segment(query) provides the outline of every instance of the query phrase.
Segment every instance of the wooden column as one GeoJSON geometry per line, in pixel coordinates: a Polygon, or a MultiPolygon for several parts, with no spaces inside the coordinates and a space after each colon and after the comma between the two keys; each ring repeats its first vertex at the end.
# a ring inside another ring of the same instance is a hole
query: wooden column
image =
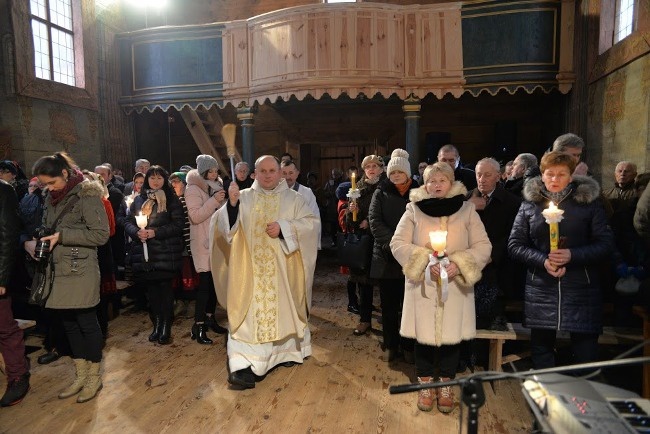
{"type": "Polygon", "coordinates": [[[254,169],[254,162],[255,162],[253,153],[254,145],[254,116],[257,111],[255,107],[249,107],[243,104],[237,108],[237,117],[241,124],[242,134],[242,155],[243,161],[247,162],[252,172],[254,169]]]}
{"type": "Polygon", "coordinates": [[[421,106],[420,99],[411,94],[408,98],[404,100],[403,109],[405,113],[406,132],[405,143],[406,150],[409,154],[412,173],[417,173],[417,166],[420,160],[419,145],[419,123],[421,106]]]}

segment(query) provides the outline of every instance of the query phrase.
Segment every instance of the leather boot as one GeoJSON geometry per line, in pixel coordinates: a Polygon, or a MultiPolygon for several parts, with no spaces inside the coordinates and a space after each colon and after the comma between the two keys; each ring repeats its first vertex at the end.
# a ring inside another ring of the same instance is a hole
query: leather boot
{"type": "MultiPolygon", "coordinates": [[[[434,401],[436,397],[434,389],[430,388],[425,389],[420,389],[418,392],[418,399],[417,404],[418,408],[422,411],[431,411],[433,408],[434,401]]],[[[432,377],[418,377],[418,383],[423,384],[430,383],[434,382],[432,377]]]]}
{"type": "Polygon", "coordinates": [[[192,327],[191,334],[191,339],[196,341],[200,344],[211,344],[214,342],[207,336],[207,332],[208,326],[204,323],[194,323],[192,327]]]}
{"type": "Polygon", "coordinates": [[[77,399],[77,402],[80,403],[86,402],[94,398],[103,386],[101,379],[100,372],[100,363],[94,363],[90,362],[89,365],[87,378],[82,390],[77,399]]]}
{"type": "Polygon", "coordinates": [[[217,323],[217,322],[213,315],[206,315],[205,325],[206,324],[213,331],[218,334],[226,334],[228,333],[228,329],[223,327],[217,323]]]}
{"type": "MultiPolygon", "coordinates": [[[[454,395],[451,386],[446,386],[438,388],[437,392],[438,398],[437,407],[440,412],[445,413],[449,413],[453,411],[454,405],[454,395]]],[[[443,382],[450,381],[450,377],[441,377],[438,381],[443,382]]]]}
{"type": "Polygon", "coordinates": [[[62,399],[68,398],[80,392],[83,388],[85,384],[87,379],[90,362],[84,359],[73,359],[75,365],[76,373],[76,377],[73,383],[67,388],[62,391],[58,396],[61,400],[62,399]]]}
{"type": "Polygon", "coordinates": [[[156,316],[156,317],[152,319],[153,325],[153,330],[148,339],[150,342],[154,342],[158,341],[161,333],[162,325],[162,319],[160,316],[156,316]]]}
{"type": "Polygon", "coordinates": [[[172,323],[170,319],[163,319],[162,324],[160,329],[160,333],[158,339],[158,343],[162,345],[165,345],[170,343],[171,337],[171,327],[172,323]]]}

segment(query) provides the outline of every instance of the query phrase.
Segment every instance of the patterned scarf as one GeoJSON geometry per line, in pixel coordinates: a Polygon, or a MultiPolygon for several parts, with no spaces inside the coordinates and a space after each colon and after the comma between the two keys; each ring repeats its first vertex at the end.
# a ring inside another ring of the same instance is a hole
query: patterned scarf
{"type": "Polygon", "coordinates": [[[565,199],[573,190],[573,186],[574,185],[570,184],[559,192],[554,193],[549,191],[544,187],[542,195],[547,198],[553,202],[557,205],[565,199]]]}
{"type": "Polygon", "coordinates": [[[73,169],[70,176],[69,176],[63,189],[56,191],[50,191],[50,200],[52,205],[55,206],[62,201],[65,197],[74,187],[80,183],[85,179],[82,173],[78,169],[73,169]]]}
{"type": "Polygon", "coordinates": [[[159,213],[166,212],[166,196],[165,191],[160,189],[154,190],[146,190],[147,200],[143,204],[141,208],[142,214],[149,217],[153,209],[154,204],[158,203],[157,212],[159,213]]]}

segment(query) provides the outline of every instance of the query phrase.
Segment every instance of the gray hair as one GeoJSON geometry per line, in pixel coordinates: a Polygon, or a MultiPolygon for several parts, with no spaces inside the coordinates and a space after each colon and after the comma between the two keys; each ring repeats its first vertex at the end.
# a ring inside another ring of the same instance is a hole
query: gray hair
{"type": "Polygon", "coordinates": [[[634,173],[637,173],[637,165],[634,163],[630,161],[625,160],[623,161],[618,162],[615,169],[620,165],[625,164],[631,166],[632,170],[633,168],[634,173]]]}
{"type": "Polygon", "coordinates": [[[446,152],[454,152],[456,155],[458,159],[460,156],[458,149],[453,145],[451,144],[446,144],[439,149],[438,154],[446,152]]]}
{"type": "Polygon", "coordinates": [[[525,164],[526,168],[528,168],[533,167],[538,165],[538,160],[536,156],[530,153],[522,153],[517,156],[515,160],[519,159],[519,160],[525,164]]]}
{"type": "Polygon", "coordinates": [[[568,133],[558,136],[553,143],[552,147],[552,151],[565,152],[567,148],[576,148],[583,149],[585,146],[583,139],[575,134],[571,133],[568,133]]]}
{"type": "Polygon", "coordinates": [[[135,163],[134,168],[136,168],[141,165],[144,164],[150,164],[149,160],[145,159],[137,159],[135,163]]]}
{"type": "Polygon", "coordinates": [[[487,164],[492,166],[497,172],[501,172],[501,168],[500,164],[497,160],[493,158],[488,157],[480,160],[476,163],[476,168],[480,164],[487,164]]]}
{"type": "Polygon", "coordinates": [[[239,161],[241,162],[236,163],[235,168],[235,170],[237,170],[242,167],[245,166],[250,172],[250,168],[247,162],[243,161],[239,161]]]}

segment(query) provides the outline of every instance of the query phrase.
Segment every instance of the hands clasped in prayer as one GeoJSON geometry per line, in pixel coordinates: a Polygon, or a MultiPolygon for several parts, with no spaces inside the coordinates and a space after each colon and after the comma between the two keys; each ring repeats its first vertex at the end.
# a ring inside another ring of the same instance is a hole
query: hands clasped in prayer
{"type": "Polygon", "coordinates": [[[560,249],[550,252],[548,258],[544,262],[544,266],[549,274],[555,277],[559,278],[564,276],[566,272],[566,268],[565,265],[569,263],[571,259],[571,253],[569,249],[560,249]]]}

